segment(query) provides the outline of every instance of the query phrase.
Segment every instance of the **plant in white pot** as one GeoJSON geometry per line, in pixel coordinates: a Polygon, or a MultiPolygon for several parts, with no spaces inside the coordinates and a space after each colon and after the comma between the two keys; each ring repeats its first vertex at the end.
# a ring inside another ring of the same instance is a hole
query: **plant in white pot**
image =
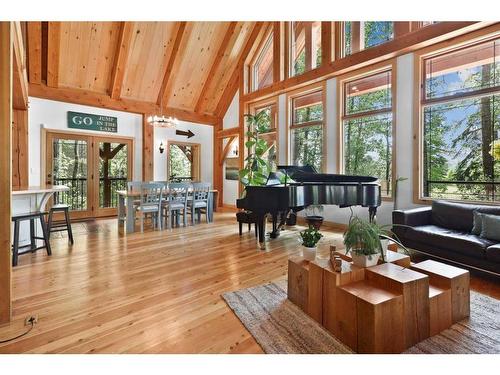
{"type": "Polygon", "coordinates": [[[344,244],[346,248],[346,253],[350,252],[354,265],[361,267],[369,267],[377,264],[381,255],[384,260],[387,251],[387,247],[389,240],[396,243],[407,253],[406,247],[398,241],[393,233],[384,226],[380,226],[374,222],[370,222],[362,219],[354,215],[350,220],[348,227],[344,234],[344,244]]]}
{"type": "Polygon", "coordinates": [[[315,259],[317,250],[317,244],[323,236],[317,229],[310,225],[309,228],[301,232],[300,231],[300,235],[302,240],[303,249],[303,253],[304,259],[311,261],[315,259]]]}

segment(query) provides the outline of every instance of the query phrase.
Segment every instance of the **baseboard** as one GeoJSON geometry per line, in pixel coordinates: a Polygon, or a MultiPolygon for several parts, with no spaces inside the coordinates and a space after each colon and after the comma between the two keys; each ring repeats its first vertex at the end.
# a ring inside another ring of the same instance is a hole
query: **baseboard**
{"type": "Polygon", "coordinates": [[[237,209],[236,205],[227,204],[223,204],[223,205],[218,207],[218,208],[222,208],[226,210],[227,210],[236,211],[234,212],[238,211],[238,207],[237,209]]]}
{"type": "MultiPolygon", "coordinates": [[[[339,223],[328,221],[323,221],[321,228],[322,229],[327,229],[338,232],[343,232],[348,228],[347,224],[339,223]]],[[[298,216],[297,219],[297,223],[301,225],[307,225],[307,223],[305,217],[298,216]]]]}

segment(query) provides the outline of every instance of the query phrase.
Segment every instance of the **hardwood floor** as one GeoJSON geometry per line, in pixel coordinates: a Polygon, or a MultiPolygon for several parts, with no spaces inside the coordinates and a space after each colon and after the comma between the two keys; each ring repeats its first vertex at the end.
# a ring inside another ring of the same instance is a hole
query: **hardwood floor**
{"type": "MultiPolygon", "coordinates": [[[[13,322],[0,327],[0,340],[24,332],[24,317],[36,313],[40,321],[29,335],[9,343],[0,344],[0,353],[251,353],[261,353],[262,350],[221,298],[222,293],[264,283],[286,277],[288,256],[300,252],[298,238],[299,227],[283,232],[279,239],[269,242],[266,251],[258,250],[253,231],[245,232],[240,238],[233,212],[217,212],[214,223],[122,236],[117,232],[116,219],[74,224],[75,245],[70,248],[64,235],[51,239],[53,256],[48,258],[44,252],[21,256],[19,264],[13,271],[13,322]]],[[[500,299],[500,282],[473,276],[472,287],[500,299]]],[[[341,242],[341,233],[327,233],[323,242],[341,242]]]]}

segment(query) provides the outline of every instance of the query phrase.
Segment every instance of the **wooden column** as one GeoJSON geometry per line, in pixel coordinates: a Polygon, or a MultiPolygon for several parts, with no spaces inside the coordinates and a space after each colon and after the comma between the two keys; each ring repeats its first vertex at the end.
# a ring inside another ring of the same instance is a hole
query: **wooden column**
{"type": "Polygon", "coordinates": [[[334,32],[333,22],[321,22],[321,47],[322,51],[321,56],[321,65],[325,65],[332,61],[333,40],[334,32]]]}
{"type": "Polygon", "coordinates": [[[28,187],[28,152],[29,148],[28,141],[28,110],[13,110],[12,117],[12,189],[24,189],[28,187]]]}
{"type": "Polygon", "coordinates": [[[284,57],[283,53],[284,49],[284,22],[273,22],[273,82],[275,83],[284,80],[284,57]]]}
{"type": "Polygon", "coordinates": [[[305,70],[308,71],[312,69],[313,63],[313,50],[312,29],[312,22],[304,22],[305,44],[305,70]]]}
{"type": "Polygon", "coordinates": [[[11,217],[11,137],[12,115],[12,73],[13,69],[12,52],[12,31],[10,22],[0,22],[0,135],[0,244],[0,324],[9,322],[11,318],[11,217]]]}
{"type": "Polygon", "coordinates": [[[222,148],[223,138],[218,137],[218,131],[221,131],[223,126],[222,119],[221,119],[213,126],[213,185],[214,189],[218,191],[216,206],[222,206],[223,202],[223,175],[222,171],[223,165],[223,160],[220,164],[223,152],[222,148]]]}
{"type": "MultiPolygon", "coordinates": [[[[149,114],[143,114],[143,125],[142,158],[142,177],[143,181],[154,181],[154,151],[155,153],[154,144],[154,127],[150,125],[147,121],[149,114]]],[[[135,177],[138,178],[138,176],[135,177]]]]}

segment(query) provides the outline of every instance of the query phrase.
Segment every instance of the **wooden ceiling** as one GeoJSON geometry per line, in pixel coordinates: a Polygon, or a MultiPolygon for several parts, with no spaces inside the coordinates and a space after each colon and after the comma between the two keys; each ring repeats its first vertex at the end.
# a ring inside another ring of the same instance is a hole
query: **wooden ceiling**
{"type": "Polygon", "coordinates": [[[189,114],[188,118],[209,118],[222,116],[219,104],[241,59],[247,44],[251,42],[257,22],[27,22],[26,32],[29,86],[31,95],[55,97],[57,92],[67,98],[74,97],[80,98],[94,96],[101,103],[119,103],[118,108],[133,108],[133,112],[139,112],[162,105],[165,110],[175,114],[189,114]]]}

